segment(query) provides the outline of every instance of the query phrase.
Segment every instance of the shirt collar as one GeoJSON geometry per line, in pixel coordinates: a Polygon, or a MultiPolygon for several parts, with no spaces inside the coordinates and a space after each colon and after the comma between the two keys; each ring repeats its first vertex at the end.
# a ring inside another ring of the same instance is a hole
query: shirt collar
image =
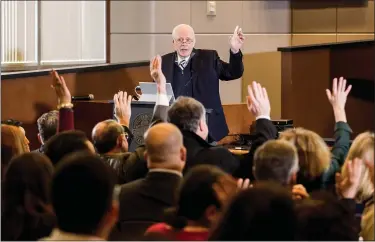
{"type": "Polygon", "coordinates": [[[150,169],[149,172],[162,172],[166,173],[175,174],[181,177],[183,176],[181,172],[173,170],[161,168],[152,168],[154,169],[150,169]]]}
{"type": "Polygon", "coordinates": [[[189,56],[186,57],[182,57],[177,54],[177,51],[176,53],[176,57],[175,62],[178,63],[179,63],[183,60],[187,61],[186,62],[190,61],[188,60],[195,55],[194,48],[192,52],[189,56]]]}
{"type": "Polygon", "coordinates": [[[69,240],[70,241],[102,241],[105,240],[101,238],[96,236],[91,235],[79,234],[71,233],[62,231],[62,230],[55,228],[52,232],[50,236],[46,238],[42,239],[43,240],[65,241],[69,240]]]}

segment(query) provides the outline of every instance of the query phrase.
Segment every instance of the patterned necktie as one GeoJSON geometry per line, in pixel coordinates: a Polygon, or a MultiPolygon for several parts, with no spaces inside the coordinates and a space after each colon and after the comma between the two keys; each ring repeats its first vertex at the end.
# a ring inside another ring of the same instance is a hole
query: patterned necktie
{"type": "Polygon", "coordinates": [[[181,69],[182,70],[184,70],[185,66],[186,68],[187,63],[185,59],[184,59],[180,61],[179,66],[181,69]]]}

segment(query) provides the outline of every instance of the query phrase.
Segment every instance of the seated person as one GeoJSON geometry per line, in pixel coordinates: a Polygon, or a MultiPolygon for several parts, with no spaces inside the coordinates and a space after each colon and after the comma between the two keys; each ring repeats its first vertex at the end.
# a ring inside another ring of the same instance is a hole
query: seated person
{"type": "Polygon", "coordinates": [[[168,208],[174,205],[176,191],[182,179],[182,171],[185,164],[186,156],[186,150],[183,144],[182,135],[178,128],[171,124],[163,123],[152,126],[145,134],[145,143],[146,151],[145,155],[149,171],[145,178],[137,180],[121,185],[120,194],[120,211],[119,222],[134,221],[158,222],[162,221],[164,209],[168,208]]]}
{"type": "Polygon", "coordinates": [[[119,208],[118,197],[115,188],[115,180],[113,176],[113,171],[96,155],[86,152],[78,152],[67,155],[57,166],[52,180],[51,193],[52,205],[56,216],[57,226],[45,240],[58,241],[85,241],[92,240],[96,241],[103,240],[107,240],[110,233],[117,220],[119,208]]]}
{"type": "Polygon", "coordinates": [[[117,121],[113,120],[107,120],[100,122],[93,128],[92,135],[92,140],[98,154],[102,157],[104,161],[114,169],[117,175],[119,184],[123,184],[137,179],[145,177],[148,171],[146,162],[144,158],[144,152],[145,150],[144,146],[140,146],[133,152],[128,152],[128,148],[133,138],[133,136],[128,128],[129,126],[131,114],[131,95],[128,96],[126,92],[120,92],[114,95],[115,113],[117,121]]]}
{"type": "Polygon", "coordinates": [[[164,238],[165,240],[180,241],[192,241],[196,240],[203,241],[208,239],[209,230],[217,219],[221,210],[221,205],[213,189],[213,184],[218,181],[218,179],[227,174],[220,169],[214,166],[208,165],[199,165],[192,168],[185,176],[179,190],[176,207],[166,210],[166,223],[159,223],[152,226],[146,231],[146,237],[164,238]]]}
{"type": "Polygon", "coordinates": [[[44,145],[48,140],[50,138],[57,133],[58,122],[59,112],[56,110],[52,110],[52,111],[45,113],[39,117],[37,121],[38,133],[38,139],[41,145],[37,150],[34,151],[38,152],[43,153],[43,147],[44,145]]]}

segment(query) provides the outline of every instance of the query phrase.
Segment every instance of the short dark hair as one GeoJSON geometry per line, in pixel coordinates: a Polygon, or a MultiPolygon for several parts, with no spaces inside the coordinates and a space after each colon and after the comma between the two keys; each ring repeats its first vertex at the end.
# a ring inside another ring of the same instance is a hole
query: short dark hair
{"type": "Polygon", "coordinates": [[[291,174],[298,171],[298,156],[297,151],[293,144],[287,141],[281,140],[269,140],[257,149],[254,156],[254,175],[256,180],[267,181],[273,181],[278,183],[282,185],[289,185],[291,174]]]}
{"type": "Polygon", "coordinates": [[[244,190],[240,192],[236,195],[227,208],[217,226],[212,233],[209,240],[220,241],[232,240],[237,241],[284,241],[288,240],[293,241],[295,237],[297,225],[297,220],[294,208],[294,203],[288,190],[278,183],[257,183],[253,188],[244,190]]]}
{"type": "Polygon", "coordinates": [[[48,156],[54,165],[55,165],[66,155],[73,152],[84,150],[89,150],[87,143],[88,139],[85,133],[81,131],[77,130],[69,130],[71,131],[66,131],[59,133],[52,137],[46,142],[45,147],[44,153],[48,156]]]}
{"type": "Polygon", "coordinates": [[[70,154],[62,159],[56,168],[52,183],[52,204],[56,215],[58,228],[66,232],[91,235],[95,233],[106,212],[110,209],[112,202],[115,183],[112,171],[98,156],[87,152],[82,151],[70,154]]]}
{"type": "Polygon", "coordinates": [[[187,220],[192,220],[197,221],[202,219],[207,208],[212,205],[221,209],[221,205],[212,186],[223,176],[227,175],[224,171],[217,167],[212,165],[197,165],[190,169],[188,173],[184,177],[183,181],[178,190],[177,205],[175,208],[166,210],[166,221],[173,227],[177,229],[181,229],[187,225],[187,220]]]}
{"type": "Polygon", "coordinates": [[[182,130],[190,131],[192,132],[196,132],[198,128],[200,119],[205,118],[205,109],[203,105],[198,101],[193,98],[181,96],[173,103],[168,111],[168,118],[169,122],[174,124],[182,130]]]}
{"type": "Polygon", "coordinates": [[[123,127],[115,121],[113,120],[107,120],[102,122],[106,124],[106,125],[100,132],[96,132],[92,137],[93,143],[96,149],[99,154],[104,154],[110,151],[116,147],[118,137],[125,132],[123,127]]]}
{"type": "Polygon", "coordinates": [[[43,142],[45,142],[57,133],[57,129],[59,116],[59,112],[57,110],[53,110],[42,115],[37,119],[37,123],[38,131],[40,135],[43,142]]]}

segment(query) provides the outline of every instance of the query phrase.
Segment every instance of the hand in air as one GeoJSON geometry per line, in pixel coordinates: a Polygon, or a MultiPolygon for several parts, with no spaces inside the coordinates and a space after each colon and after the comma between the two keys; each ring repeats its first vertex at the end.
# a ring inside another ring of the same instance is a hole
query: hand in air
{"type": "Polygon", "coordinates": [[[127,92],[125,92],[119,91],[116,95],[115,93],[113,100],[114,100],[115,108],[115,116],[119,123],[128,127],[129,127],[131,114],[131,107],[132,95],[127,95],[127,92]]]}
{"type": "Polygon", "coordinates": [[[345,106],[349,92],[350,93],[352,87],[350,84],[347,88],[346,85],[346,81],[347,80],[342,77],[341,76],[338,82],[337,78],[334,78],[333,83],[332,92],[328,89],[326,89],[326,93],[329,101],[331,104],[334,111],[335,118],[336,122],[340,121],[347,122],[346,118],[345,107],[345,106]]]}
{"type": "Polygon", "coordinates": [[[364,168],[364,164],[362,160],[357,158],[356,158],[351,161],[350,160],[345,162],[346,169],[347,173],[344,177],[342,174],[337,173],[335,179],[336,177],[336,193],[344,198],[351,199],[355,198],[356,193],[357,194],[362,174],[364,168]]]}
{"type": "Polygon", "coordinates": [[[248,92],[249,96],[247,96],[247,105],[248,109],[255,117],[264,116],[270,117],[270,110],[271,112],[270,102],[268,97],[267,90],[258,83],[254,81],[252,85],[248,85],[248,92]]]}
{"type": "Polygon", "coordinates": [[[229,40],[230,44],[230,47],[232,51],[234,54],[238,53],[240,49],[241,49],[244,42],[245,38],[242,32],[242,28],[241,28],[238,26],[237,25],[232,36],[231,35],[229,40]]]}
{"type": "Polygon", "coordinates": [[[152,59],[150,63],[150,72],[151,76],[153,79],[157,84],[159,93],[166,93],[166,79],[161,69],[162,61],[160,55],[158,55],[152,59]]]}
{"type": "Polygon", "coordinates": [[[52,70],[50,74],[52,78],[52,82],[51,86],[54,90],[56,94],[58,101],[58,105],[67,104],[71,103],[71,95],[69,90],[65,82],[64,78],[57,73],[57,71],[53,70],[52,70]]]}

